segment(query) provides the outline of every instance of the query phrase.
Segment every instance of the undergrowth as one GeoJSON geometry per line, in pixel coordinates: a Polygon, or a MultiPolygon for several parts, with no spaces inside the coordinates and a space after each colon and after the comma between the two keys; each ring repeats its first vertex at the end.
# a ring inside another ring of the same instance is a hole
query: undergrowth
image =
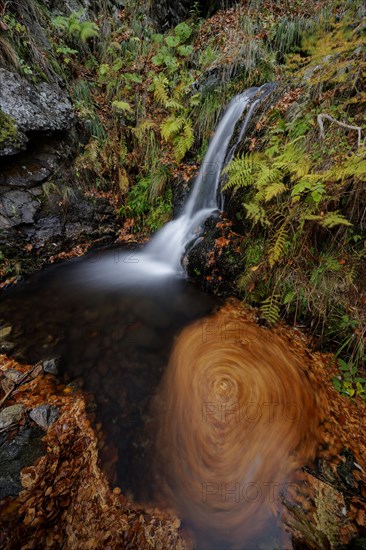
{"type": "Polygon", "coordinates": [[[301,56],[297,51],[287,56],[286,70],[290,82],[289,91],[257,124],[259,138],[249,141],[249,149],[234,158],[226,169],[228,180],[225,187],[227,193],[241,197],[243,217],[244,248],[243,271],[238,283],[239,291],[245,300],[259,307],[262,319],[273,325],[282,317],[308,329],[321,349],[334,349],[341,373],[334,380],[334,387],[346,395],[365,397],[366,386],[365,359],[366,319],[365,315],[366,203],[363,187],[366,176],[365,114],[364,79],[366,65],[365,61],[364,32],[361,27],[350,23],[354,20],[348,12],[342,21],[329,20],[329,28],[319,25],[301,43],[301,56]],[[328,114],[337,122],[327,121],[323,138],[319,132],[318,116],[321,112],[328,114]],[[359,127],[362,137],[359,143],[358,133],[351,127],[359,127]],[[338,120],[351,128],[338,125],[338,120]]]}

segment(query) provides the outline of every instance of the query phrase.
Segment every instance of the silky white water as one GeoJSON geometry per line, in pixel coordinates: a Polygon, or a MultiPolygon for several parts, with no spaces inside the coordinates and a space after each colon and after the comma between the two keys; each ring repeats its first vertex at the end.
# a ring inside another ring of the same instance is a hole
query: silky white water
{"type": "Polygon", "coordinates": [[[184,274],[181,261],[188,246],[193,246],[201,234],[203,223],[215,212],[222,208],[222,197],[220,193],[220,186],[222,169],[232,158],[238,145],[243,137],[256,107],[263,97],[271,91],[273,86],[267,84],[260,87],[253,87],[234,97],[228,105],[211,141],[190,194],[179,217],[166,224],[152,239],[144,249],[134,253],[116,252],[104,253],[99,260],[81,264],[75,275],[86,284],[109,285],[123,285],[132,286],[145,284],[148,279],[151,283],[162,281],[160,279],[184,274]],[[247,112],[235,142],[228,152],[228,149],[238,123],[247,108],[247,112]]]}
{"type": "MultiPolygon", "coordinates": [[[[180,216],[163,227],[161,231],[157,233],[146,249],[146,254],[152,256],[173,267],[178,272],[181,268],[181,259],[187,245],[198,237],[203,223],[207,218],[219,208],[219,184],[229,145],[236,126],[244,111],[251,104],[252,100],[259,92],[261,88],[253,87],[234,97],[229,104],[219,124],[211,141],[190,195],[180,216]]],[[[254,109],[249,109],[243,125],[244,131],[239,132],[243,134],[254,109]]],[[[258,98],[253,104],[257,104],[258,98]]]]}

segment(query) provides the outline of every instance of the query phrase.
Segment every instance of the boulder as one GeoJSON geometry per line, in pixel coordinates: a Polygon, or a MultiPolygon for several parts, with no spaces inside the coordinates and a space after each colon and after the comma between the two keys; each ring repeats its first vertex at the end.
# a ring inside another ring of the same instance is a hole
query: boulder
{"type": "Polygon", "coordinates": [[[57,84],[53,84],[46,82],[42,82],[34,85],[30,83],[23,77],[0,67],[0,109],[14,121],[17,127],[21,132],[48,131],[52,132],[70,129],[73,122],[74,115],[72,106],[66,94],[57,84]]]}

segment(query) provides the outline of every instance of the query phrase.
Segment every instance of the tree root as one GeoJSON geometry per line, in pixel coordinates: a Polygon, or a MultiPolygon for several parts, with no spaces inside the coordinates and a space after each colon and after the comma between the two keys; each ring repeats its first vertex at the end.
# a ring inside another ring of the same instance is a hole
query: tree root
{"type": "Polygon", "coordinates": [[[358,132],[358,147],[360,147],[362,138],[361,131],[362,131],[361,127],[349,125],[340,121],[338,121],[331,116],[325,113],[321,113],[317,115],[317,121],[319,126],[320,132],[320,139],[324,139],[325,136],[324,131],[324,126],[323,119],[326,119],[337,124],[342,127],[352,130],[354,130],[358,132]]]}

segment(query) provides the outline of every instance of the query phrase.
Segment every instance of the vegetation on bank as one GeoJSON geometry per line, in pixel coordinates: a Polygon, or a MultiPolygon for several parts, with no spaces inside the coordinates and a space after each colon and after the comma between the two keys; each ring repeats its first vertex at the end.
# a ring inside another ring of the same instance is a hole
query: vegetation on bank
{"type": "Polygon", "coordinates": [[[249,146],[250,150],[237,157],[227,168],[229,178],[226,187],[240,192],[243,199],[241,216],[245,218],[247,234],[244,241],[244,271],[238,283],[243,296],[249,302],[260,306],[262,317],[273,324],[282,316],[308,327],[317,338],[318,346],[332,343],[339,359],[341,374],[334,381],[335,387],[347,395],[358,395],[365,398],[366,380],[364,372],[366,323],[365,310],[365,224],[366,200],[364,185],[366,176],[365,117],[365,80],[366,68],[364,39],[365,29],[356,17],[346,14],[342,18],[329,20],[326,26],[319,26],[303,39],[300,51],[291,53],[285,58],[284,79],[296,85],[258,121],[259,135],[249,146]]]}
{"type": "Polygon", "coordinates": [[[234,194],[238,206],[235,229],[242,235],[242,275],[238,282],[238,293],[248,302],[259,307],[264,320],[273,324],[280,318],[308,327],[320,346],[334,346],[340,358],[341,375],[333,383],[344,394],[365,396],[366,383],[362,368],[365,357],[365,196],[362,185],[365,179],[365,82],[364,9],[361,1],[319,3],[310,1],[287,3],[256,0],[219,13],[204,21],[195,9],[188,20],[161,34],[151,21],[147,8],[132,0],[116,15],[104,9],[94,15],[81,11],[69,14],[51,14],[44,2],[33,0],[26,8],[9,6],[1,16],[0,57],[3,64],[34,81],[57,78],[67,84],[81,127],[81,145],[75,160],[74,180],[65,184],[83,186],[89,193],[108,195],[118,209],[125,232],[132,232],[138,240],[147,237],[171,218],[173,205],[173,182],[185,187],[202,160],[214,128],[228,100],[247,87],[277,80],[284,92],[275,105],[264,113],[239,154],[227,168],[227,194],[234,194]],[[357,131],[338,125],[338,121],[361,129],[361,144],[357,131]],[[327,113],[337,122],[317,117],[327,113]],[[36,21],[41,22],[41,30],[34,31],[36,21]],[[323,124],[325,136],[321,137],[319,122],[323,124]]]}

